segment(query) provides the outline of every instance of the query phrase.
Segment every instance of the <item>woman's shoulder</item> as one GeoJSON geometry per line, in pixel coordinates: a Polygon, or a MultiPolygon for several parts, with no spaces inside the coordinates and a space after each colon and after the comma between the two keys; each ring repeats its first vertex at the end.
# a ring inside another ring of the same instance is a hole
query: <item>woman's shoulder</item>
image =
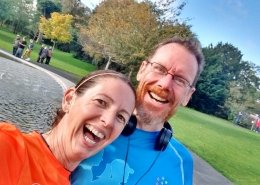
{"type": "Polygon", "coordinates": [[[5,147],[14,148],[22,145],[23,141],[23,137],[22,133],[14,124],[10,123],[0,122],[0,142],[2,147],[5,147]]]}
{"type": "Polygon", "coordinates": [[[14,124],[5,122],[0,122],[0,131],[3,132],[20,132],[20,131],[14,124]]]}
{"type": "Polygon", "coordinates": [[[0,147],[2,152],[0,153],[0,157],[1,159],[5,159],[6,161],[15,160],[21,161],[23,159],[21,159],[24,155],[24,139],[22,135],[22,132],[14,125],[10,123],[6,123],[0,122],[0,147]]]}

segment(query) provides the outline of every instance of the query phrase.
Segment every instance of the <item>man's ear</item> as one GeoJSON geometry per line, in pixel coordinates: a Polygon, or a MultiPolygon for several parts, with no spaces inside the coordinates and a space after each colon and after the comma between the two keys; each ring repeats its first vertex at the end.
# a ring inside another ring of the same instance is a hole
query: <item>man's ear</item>
{"type": "Polygon", "coordinates": [[[186,106],[191,98],[193,93],[195,92],[196,88],[194,87],[192,87],[183,98],[182,102],[181,103],[182,106],[186,106]]]}
{"type": "Polygon", "coordinates": [[[147,61],[143,61],[140,67],[136,77],[137,81],[141,81],[140,80],[145,70],[148,63],[147,61]]]}
{"type": "Polygon", "coordinates": [[[74,103],[75,95],[75,88],[70,88],[66,90],[63,97],[62,104],[62,108],[64,112],[68,112],[70,108],[70,106],[74,103]]]}

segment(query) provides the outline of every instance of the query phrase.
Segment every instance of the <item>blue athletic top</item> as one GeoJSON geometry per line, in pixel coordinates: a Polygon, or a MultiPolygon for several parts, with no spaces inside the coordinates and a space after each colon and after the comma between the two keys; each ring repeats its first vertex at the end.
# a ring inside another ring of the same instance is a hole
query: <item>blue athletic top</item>
{"type": "Polygon", "coordinates": [[[140,185],[192,185],[193,167],[193,161],[191,156],[187,149],[178,141],[173,137],[167,147],[164,151],[158,151],[154,150],[155,140],[159,133],[160,132],[149,132],[138,129],[130,136],[121,136],[103,150],[94,156],[83,161],[72,174],[71,179],[72,185],[124,185],[122,184],[133,185],[137,184],[140,185]]]}

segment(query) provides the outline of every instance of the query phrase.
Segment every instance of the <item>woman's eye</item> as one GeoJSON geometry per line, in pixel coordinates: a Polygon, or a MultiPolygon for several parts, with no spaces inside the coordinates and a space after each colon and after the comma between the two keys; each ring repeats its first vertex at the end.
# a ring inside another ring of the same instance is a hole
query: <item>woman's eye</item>
{"type": "Polygon", "coordinates": [[[96,100],[98,103],[100,105],[104,107],[108,106],[107,105],[107,104],[104,100],[100,99],[96,99],[96,100]]]}

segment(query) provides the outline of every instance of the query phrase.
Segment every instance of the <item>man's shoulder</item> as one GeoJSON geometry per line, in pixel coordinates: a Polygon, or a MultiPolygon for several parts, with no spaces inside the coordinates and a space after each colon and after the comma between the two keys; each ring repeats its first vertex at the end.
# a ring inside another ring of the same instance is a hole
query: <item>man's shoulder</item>
{"type": "Polygon", "coordinates": [[[179,155],[185,156],[189,158],[193,158],[191,156],[191,154],[185,145],[175,138],[173,137],[170,141],[169,145],[169,149],[176,153],[181,154],[179,155]]]}

